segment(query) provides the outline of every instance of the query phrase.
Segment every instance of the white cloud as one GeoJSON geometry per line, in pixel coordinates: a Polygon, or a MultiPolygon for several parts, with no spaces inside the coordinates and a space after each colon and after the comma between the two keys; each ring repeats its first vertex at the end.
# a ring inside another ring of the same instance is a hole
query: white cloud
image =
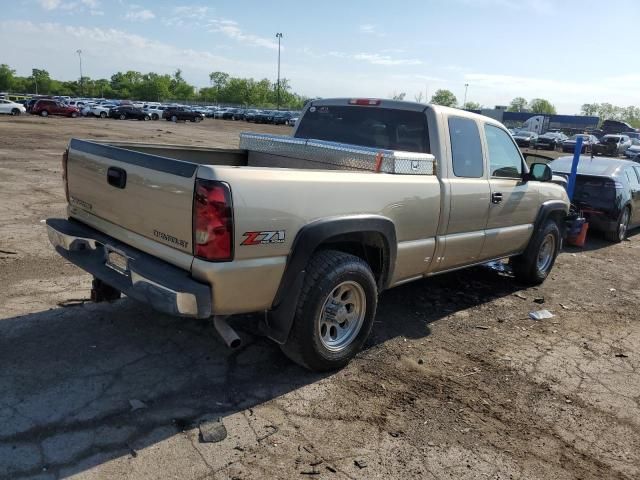
{"type": "Polygon", "coordinates": [[[53,10],[59,7],[61,3],[61,0],[39,0],[39,5],[46,10],[53,10]]]}
{"type": "Polygon", "coordinates": [[[257,47],[262,47],[272,49],[278,49],[278,43],[274,40],[256,35],[252,34],[246,33],[241,29],[238,23],[232,20],[224,19],[214,19],[209,22],[210,31],[220,33],[230,38],[246,45],[257,47]]]}
{"type": "Polygon", "coordinates": [[[358,31],[362,34],[375,36],[380,37],[384,37],[387,35],[383,33],[378,31],[378,27],[376,25],[372,24],[362,24],[358,26],[358,31]]]}
{"type": "Polygon", "coordinates": [[[137,9],[128,11],[124,18],[130,21],[147,21],[155,18],[155,14],[151,10],[145,9],[137,9]]]}
{"type": "Polygon", "coordinates": [[[98,0],[81,0],[81,3],[90,8],[95,9],[99,7],[100,5],[100,1],[98,0]]]}
{"type": "Polygon", "coordinates": [[[395,58],[388,55],[383,55],[375,53],[355,53],[355,54],[333,51],[326,54],[332,57],[346,59],[362,61],[375,65],[394,66],[401,66],[420,65],[423,63],[421,60],[413,58],[395,58]]]}

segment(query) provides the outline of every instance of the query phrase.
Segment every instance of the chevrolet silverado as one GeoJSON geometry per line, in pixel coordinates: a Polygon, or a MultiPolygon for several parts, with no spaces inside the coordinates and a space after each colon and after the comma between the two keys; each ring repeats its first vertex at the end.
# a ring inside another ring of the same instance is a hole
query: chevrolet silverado
{"type": "Polygon", "coordinates": [[[59,254],[94,276],[92,298],[96,301],[117,299],[123,293],[170,315],[210,319],[228,346],[237,347],[241,340],[227,321],[230,315],[251,312],[265,312],[261,327],[289,358],[314,371],[330,370],[344,366],[361,349],[371,331],[380,292],[410,281],[508,257],[517,281],[539,285],[549,274],[561,245],[562,229],[570,205],[565,190],[551,181],[551,169],[542,163],[529,167],[505,126],[488,117],[441,106],[372,99],[313,100],[306,106],[291,136],[242,134],[239,150],[72,139],[63,157],[63,173],[68,205],[68,217],[47,219],[48,237],[59,254]]]}

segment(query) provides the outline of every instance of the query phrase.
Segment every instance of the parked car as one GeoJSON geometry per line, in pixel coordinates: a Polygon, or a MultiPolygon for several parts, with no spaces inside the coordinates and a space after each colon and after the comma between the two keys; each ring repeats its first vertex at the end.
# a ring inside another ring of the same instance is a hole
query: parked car
{"type": "Polygon", "coordinates": [[[229,108],[223,112],[220,118],[227,120],[233,120],[235,115],[238,111],[238,109],[234,108],[229,108]]]}
{"type": "Polygon", "coordinates": [[[373,325],[380,292],[407,282],[508,256],[518,282],[541,285],[551,272],[561,244],[561,231],[570,205],[565,189],[551,182],[551,170],[545,163],[534,163],[529,171],[520,151],[503,125],[491,118],[436,105],[366,99],[327,99],[309,102],[295,131],[295,138],[323,140],[323,147],[312,147],[277,136],[248,139],[257,148],[237,150],[201,148],[197,157],[189,147],[98,142],[72,138],[62,164],[70,203],[67,218],[48,218],[48,237],[59,255],[94,275],[93,300],[117,299],[121,293],[171,315],[211,320],[226,344],[236,349],[242,341],[226,320],[232,314],[262,312],[260,331],[278,343],[288,357],[311,370],[324,371],[344,367],[366,343],[373,325]],[[310,171],[319,162],[345,169],[310,171]],[[346,142],[359,160],[356,165],[343,149],[346,142]],[[289,152],[284,169],[282,151],[289,152]]]}
{"type": "MultiPolygon", "coordinates": [[[[640,167],[637,163],[626,160],[603,157],[589,157],[581,157],[578,166],[576,182],[572,203],[581,209],[592,229],[603,231],[607,239],[613,242],[620,242],[626,238],[629,229],[640,226],[640,167]]],[[[554,173],[568,176],[571,170],[573,157],[569,156],[552,161],[549,165],[554,173]]]]}
{"type": "Polygon", "coordinates": [[[538,137],[538,136],[535,132],[527,131],[517,131],[513,136],[514,140],[516,141],[517,145],[521,147],[525,147],[529,148],[534,146],[538,137]]]}
{"type": "Polygon", "coordinates": [[[218,108],[214,113],[214,118],[217,119],[222,119],[225,113],[226,112],[230,109],[226,107],[221,107],[223,108],[218,108]]]}
{"type": "Polygon", "coordinates": [[[155,105],[147,105],[147,107],[142,109],[150,116],[152,120],[157,120],[161,118],[164,110],[167,107],[165,107],[161,105],[157,105],[153,104],[155,105]]]}
{"type": "Polygon", "coordinates": [[[560,147],[561,147],[563,142],[569,138],[561,132],[548,132],[544,134],[539,136],[538,136],[535,142],[535,149],[544,149],[555,150],[560,147]]]}
{"type": "Polygon", "coordinates": [[[592,146],[600,142],[598,140],[594,135],[586,134],[576,134],[566,140],[562,143],[562,151],[565,152],[573,153],[575,149],[576,143],[578,137],[583,137],[583,142],[581,150],[581,153],[590,153],[592,150],[592,146]]]}
{"type": "Polygon", "coordinates": [[[162,118],[165,118],[166,120],[175,122],[181,120],[195,122],[199,122],[203,120],[204,116],[203,114],[196,112],[184,107],[178,106],[180,107],[167,107],[163,112],[162,118]]]}
{"type": "Polygon", "coordinates": [[[632,146],[631,139],[625,135],[616,135],[608,134],[603,136],[599,143],[593,146],[593,154],[598,155],[612,156],[616,157],[624,153],[629,148],[632,146]]]}
{"type": "Polygon", "coordinates": [[[255,119],[256,115],[260,114],[261,110],[254,109],[250,109],[246,111],[244,116],[244,120],[248,122],[255,122],[255,119]]]}
{"type": "Polygon", "coordinates": [[[274,111],[266,110],[259,113],[254,116],[253,121],[256,123],[271,123],[273,119],[274,114],[277,113],[274,111]]]}
{"type": "Polygon", "coordinates": [[[294,116],[291,112],[284,111],[286,112],[281,112],[274,114],[272,121],[274,125],[286,125],[289,120],[294,116]]]}
{"type": "Polygon", "coordinates": [[[636,162],[640,161],[640,145],[633,145],[630,147],[624,152],[624,156],[636,162]]]}
{"type": "Polygon", "coordinates": [[[640,145],[640,132],[622,132],[622,135],[624,135],[628,136],[631,140],[633,145],[640,145]]]}
{"type": "Polygon", "coordinates": [[[119,119],[121,120],[132,119],[147,121],[151,119],[150,115],[144,111],[140,108],[135,107],[132,105],[121,105],[114,108],[110,109],[109,113],[109,117],[119,119]]]}
{"type": "Polygon", "coordinates": [[[40,115],[44,117],[51,115],[60,115],[75,118],[79,116],[80,112],[78,108],[74,106],[70,106],[58,101],[51,99],[40,99],[32,106],[31,113],[36,115],[40,115]]]}
{"type": "Polygon", "coordinates": [[[14,102],[10,100],[0,99],[0,114],[19,115],[25,113],[27,111],[25,106],[21,104],[14,102]]]}
{"type": "Polygon", "coordinates": [[[233,120],[237,120],[236,121],[245,119],[245,115],[247,111],[248,110],[240,108],[234,113],[233,118],[233,120]]]}
{"type": "Polygon", "coordinates": [[[292,117],[287,120],[286,124],[289,126],[294,126],[298,123],[299,119],[299,114],[295,113],[292,117]]]}
{"type": "Polygon", "coordinates": [[[90,114],[102,118],[106,118],[109,116],[110,110],[118,106],[114,104],[105,103],[101,104],[95,105],[90,109],[90,114]]]}

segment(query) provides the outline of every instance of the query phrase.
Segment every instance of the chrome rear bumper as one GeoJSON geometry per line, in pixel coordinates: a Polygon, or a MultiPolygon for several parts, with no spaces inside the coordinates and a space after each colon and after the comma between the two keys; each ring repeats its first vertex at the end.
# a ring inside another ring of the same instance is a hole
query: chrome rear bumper
{"type": "Polygon", "coordinates": [[[74,264],[135,300],[147,303],[156,310],[172,315],[186,317],[207,318],[212,315],[212,298],[210,286],[194,280],[188,272],[125,244],[77,221],[53,218],[46,221],[49,240],[59,254],[74,264]],[[107,263],[108,252],[116,252],[126,258],[126,268],[115,268],[107,263]]]}

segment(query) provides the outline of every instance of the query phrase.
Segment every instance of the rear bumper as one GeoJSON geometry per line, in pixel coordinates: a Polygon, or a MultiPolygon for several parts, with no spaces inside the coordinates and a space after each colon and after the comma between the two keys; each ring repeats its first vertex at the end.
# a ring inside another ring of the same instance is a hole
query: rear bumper
{"type": "Polygon", "coordinates": [[[49,240],[60,255],[84,270],[134,299],[148,304],[158,311],[172,315],[185,317],[206,318],[212,316],[212,296],[210,286],[192,279],[188,272],[125,244],[77,221],[51,218],[46,221],[49,240]],[[124,254],[128,260],[127,270],[123,272],[106,265],[107,253],[105,246],[124,254]]]}

